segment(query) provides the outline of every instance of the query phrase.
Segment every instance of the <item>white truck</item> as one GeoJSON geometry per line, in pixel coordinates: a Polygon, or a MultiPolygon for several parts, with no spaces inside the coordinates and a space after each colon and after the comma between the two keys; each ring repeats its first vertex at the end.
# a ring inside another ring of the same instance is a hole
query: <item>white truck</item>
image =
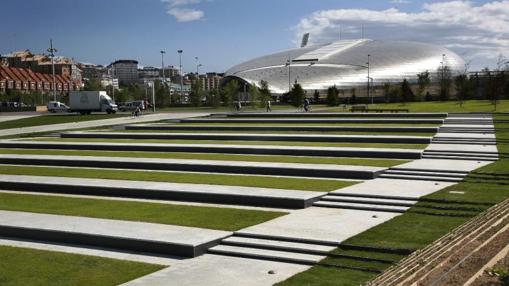
{"type": "Polygon", "coordinates": [[[109,114],[114,113],[118,110],[118,106],[114,104],[112,100],[105,91],[71,91],[69,94],[70,112],[78,112],[82,114],[89,114],[92,112],[105,112],[109,114]]]}

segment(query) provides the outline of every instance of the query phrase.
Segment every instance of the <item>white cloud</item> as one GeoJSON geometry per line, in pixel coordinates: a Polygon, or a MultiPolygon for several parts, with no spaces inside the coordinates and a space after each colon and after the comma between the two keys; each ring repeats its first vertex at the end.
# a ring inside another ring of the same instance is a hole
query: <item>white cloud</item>
{"type": "Polygon", "coordinates": [[[434,43],[448,47],[455,51],[468,61],[472,59],[472,68],[480,68],[489,64],[493,67],[493,59],[497,59],[500,53],[509,55],[509,0],[501,0],[478,5],[469,1],[454,1],[427,3],[423,5],[422,10],[415,12],[405,12],[395,8],[383,10],[353,9],[344,9],[317,11],[302,19],[294,29],[296,34],[295,42],[298,43],[301,35],[307,32],[311,33],[310,42],[323,42],[337,39],[340,25],[343,35],[349,38],[360,38],[360,26],[364,26],[366,37],[383,40],[408,40],[434,43]]]}
{"type": "Polygon", "coordinates": [[[177,21],[182,22],[186,22],[199,20],[204,17],[204,13],[202,10],[187,8],[187,6],[193,5],[197,4],[201,2],[200,0],[160,0],[164,3],[166,3],[167,13],[175,17],[177,21]]]}
{"type": "Polygon", "coordinates": [[[167,11],[167,13],[173,16],[180,22],[184,22],[195,21],[200,19],[204,17],[204,12],[200,10],[191,9],[183,8],[173,8],[167,11]]]}
{"type": "Polygon", "coordinates": [[[406,4],[410,3],[410,1],[404,0],[391,0],[390,3],[397,4],[406,4]]]}

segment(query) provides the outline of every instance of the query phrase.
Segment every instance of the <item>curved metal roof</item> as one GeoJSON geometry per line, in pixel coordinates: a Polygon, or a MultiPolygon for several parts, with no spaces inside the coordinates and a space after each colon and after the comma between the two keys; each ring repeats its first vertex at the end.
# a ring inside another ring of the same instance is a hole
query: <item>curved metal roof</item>
{"type": "Polygon", "coordinates": [[[406,78],[410,80],[415,80],[418,73],[428,71],[433,75],[441,66],[444,58],[444,64],[450,68],[453,73],[463,70],[465,64],[462,58],[446,48],[424,43],[413,42],[366,40],[345,40],[288,50],[256,58],[230,68],[226,73],[226,77],[237,77],[249,83],[254,83],[258,85],[261,80],[267,81],[272,92],[281,93],[288,91],[289,82],[293,83],[297,80],[306,90],[325,89],[333,85],[343,88],[367,84],[367,65],[369,53],[370,76],[375,84],[386,82],[399,82],[406,78]],[[291,64],[287,65],[290,57],[291,64]]]}

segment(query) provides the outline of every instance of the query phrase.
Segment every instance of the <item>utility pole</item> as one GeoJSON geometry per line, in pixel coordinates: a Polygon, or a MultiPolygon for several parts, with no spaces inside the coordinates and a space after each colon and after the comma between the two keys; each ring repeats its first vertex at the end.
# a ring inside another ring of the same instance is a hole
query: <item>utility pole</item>
{"type": "Polygon", "coordinates": [[[287,63],[288,69],[288,93],[292,92],[291,91],[291,58],[289,53],[288,55],[288,59],[287,63]]]}
{"type": "Polygon", "coordinates": [[[163,84],[166,84],[165,77],[164,61],[164,54],[167,53],[163,50],[160,51],[161,55],[162,69],[162,74],[163,84]]]}
{"type": "Polygon", "coordinates": [[[180,76],[180,103],[182,102],[183,92],[183,79],[182,64],[182,60],[181,56],[183,52],[183,50],[178,50],[179,58],[180,76]]]}
{"type": "MultiPolygon", "coordinates": [[[[370,97],[370,54],[368,54],[367,69],[367,74],[368,72],[367,79],[367,92],[368,100],[370,97]]],[[[373,98],[371,95],[371,104],[373,104],[373,98]]]]}
{"type": "Polygon", "coordinates": [[[53,54],[57,52],[57,48],[53,48],[52,39],[50,39],[50,48],[49,48],[46,50],[50,53],[52,66],[52,72],[53,90],[53,100],[56,101],[56,85],[55,74],[54,57],[55,55],[53,54]]]}

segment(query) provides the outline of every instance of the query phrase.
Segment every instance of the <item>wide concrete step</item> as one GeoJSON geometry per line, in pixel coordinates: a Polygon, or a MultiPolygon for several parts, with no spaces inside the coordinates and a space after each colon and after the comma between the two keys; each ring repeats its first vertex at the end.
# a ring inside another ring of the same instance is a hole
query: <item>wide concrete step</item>
{"type": "Polygon", "coordinates": [[[212,203],[228,204],[282,208],[299,209],[308,207],[326,193],[291,190],[234,186],[170,183],[142,181],[72,178],[41,176],[0,175],[0,185],[2,189],[9,190],[49,193],[57,193],[128,198],[135,198],[180,201],[212,203]]]}
{"type": "Polygon", "coordinates": [[[124,157],[106,157],[84,156],[40,155],[14,155],[0,154],[0,163],[5,164],[28,165],[63,166],[105,168],[177,171],[246,174],[267,175],[301,176],[323,178],[373,179],[385,169],[377,167],[324,164],[304,164],[284,163],[210,160],[178,159],[134,158],[124,157]]]}
{"type": "Polygon", "coordinates": [[[415,180],[435,181],[452,182],[458,182],[462,180],[462,178],[448,177],[429,176],[415,175],[395,174],[383,174],[378,177],[383,178],[394,179],[415,180]]]}
{"type": "Polygon", "coordinates": [[[444,120],[442,119],[418,118],[344,118],[340,119],[336,118],[322,118],[324,119],[316,118],[244,118],[240,119],[234,118],[235,119],[225,118],[191,118],[187,119],[181,119],[180,122],[185,123],[294,123],[298,124],[305,123],[407,123],[414,124],[412,123],[433,124],[443,124],[444,120]]]}
{"type": "Polygon", "coordinates": [[[460,140],[433,140],[432,143],[447,144],[461,144],[480,145],[497,145],[497,143],[495,142],[474,141],[460,140]]]}
{"type": "Polygon", "coordinates": [[[232,256],[237,257],[249,258],[274,261],[309,265],[313,265],[321,260],[326,256],[320,255],[305,254],[294,252],[280,251],[256,248],[241,247],[237,246],[225,245],[220,245],[212,247],[208,251],[208,253],[232,256]]]}
{"type": "Polygon", "coordinates": [[[470,157],[472,156],[480,158],[484,157],[487,158],[498,158],[498,154],[489,153],[485,154],[479,153],[473,153],[455,152],[451,152],[443,151],[445,152],[435,151],[425,151],[423,155],[431,155],[450,156],[459,156],[470,157]]]}
{"type": "Polygon", "coordinates": [[[422,150],[412,149],[384,148],[370,148],[336,147],[288,146],[266,145],[244,145],[222,144],[172,144],[150,143],[122,143],[100,142],[48,142],[20,141],[0,140],[0,148],[44,149],[75,150],[100,150],[123,151],[164,152],[214,153],[233,154],[279,155],[339,157],[383,158],[402,159],[417,159],[421,158],[422,150]]]}
{"type": "Polygon", "coordinates": [[[170,140],[174,139],[193,140],[230,140],[253,141],[286,141],[309,142],[352,142],[375,143],[395,143],[418,144],[429,144],[431,141],[431,137],[413,136],[395,136],[373,135],[323,135],[303,134],[299,135],[291,134],[260,134],[238,133],[201,133],[196,134],[192,133],[154,133],[145,132],[141,133],[121,132],[64,132],[59,135],[63,138],[101,138],[124,139],[161,139],[170,140]]]}
{"type": "Polygon", "coordinates": [[[391,206],[400,206],[409,207],[415,204],[417,202],[414,200],[388,199],[377,198],[357,197],[343,196],[331,195],[328,195],[321,197],[320,201],[326,201],[346,203],[370,204],[384,205],[391,206]]]}
{"type": "Polygon", "coordinates": [[[311,118],[318,117],[336,117],[341,118],[345,117],[366,118],[382,118],[386,117],[391,118],[393,117],[398,118],[410,118],[414,117],[421,118],[446,118],[448,114],[446,113],[364,113],[342,112],[323,112],[301,113],[275,112],[266,113],[254,112],[245,112],[243,113],[219,113],[211,114],[211,116],[223,116],[235,118],[255,117],[260,118],[287,117],[311,118]]]}
{"type": "Polygon", "coordinates": [[[189,125],[167,124],[137,124],[124,126],[126,130],[149,130],[188,131],[303,131],[326,132],[339,132],[343,131],[374,132],[437,132],[439,128],[438,127],[398,126],[322,126],[305,126],[301,125],[295,126],[286,126],[265,124],[261,125],[189,125]]]}
{"type": "Polygon", "coordinates": [[[200,228],[187,227],[150,223],[68,216],[9,211],[0,211],[0,236],[12,238],[18,238],[39,241],[54,242],[116,249],[124,251],[132,251],[189,257],[193,257],[203,254],[208,248],[218,244],[224,238],[232,234],[230,232],[204,229],[200,228]]]}
{"type": "Polygon", "coordinates": [[[310,254],[317,255],[325,255],[329,252],[336,248],[333,246],[329,246],[325,245],[286,241],[265,239],[259,238],[253,238],[237,236],[232,236],[222,240],[221,244],[235,246],[244,247],[265,249],[290,252],[310,254]]]}
{"type": "Polygon", "coordinates": [[[491,157],[484,157],[468,156],[448,155],[440,155],[426,154],[428,155],[423,155],[422,159],[441,159],[460,160],[464,160],[483,161],[497,161],[498,159],[499,158],[491,157]]]}
{"type": "Polygon", "coordinates": [[[423,176],[444,177],[463,178],[468,174],[456,173],[447,172],[443,172],[435,171],[437,172],[429,171],[418,171],[410,170],[390,169],[386,171],[385,170],[384,174],[388,174],[407,175],[423,176]]]}
{"type": "Polygon", "coordinates": [[[345,209],[350,209],[359,210],[372,211],[389,212],[402,213],[406,211],[409,207],[398,206],[380,205],[375,203],[371,204],[363,203],[350,203],[344,202],[322,201],[318,201],[314,203],[313,202],[313,206],[318,207],[334,208],[345,209]]]}

